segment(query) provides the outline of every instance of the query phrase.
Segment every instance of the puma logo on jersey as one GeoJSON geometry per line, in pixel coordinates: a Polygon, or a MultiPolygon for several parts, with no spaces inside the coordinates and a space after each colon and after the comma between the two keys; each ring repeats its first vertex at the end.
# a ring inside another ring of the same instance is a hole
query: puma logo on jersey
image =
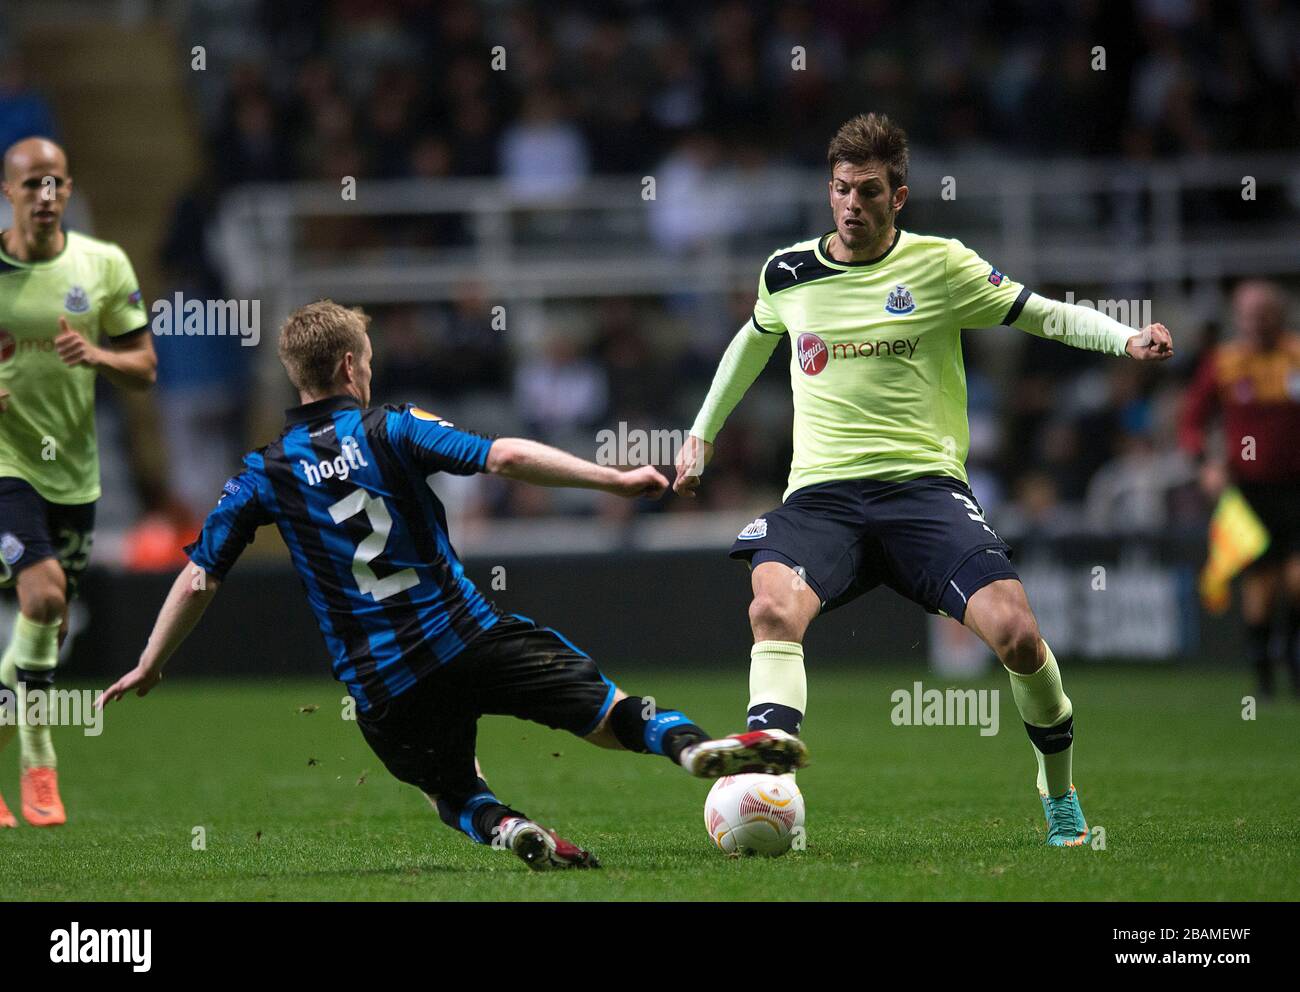
{"type": "Polygon", "coordinates": [[[798,280],[796,269],[806,263],[803,262],[797,263],[796,265],[792,266],[783,261],[777,261],[777,267],[785,269],[790,272],[795,279],[798,280]]]}

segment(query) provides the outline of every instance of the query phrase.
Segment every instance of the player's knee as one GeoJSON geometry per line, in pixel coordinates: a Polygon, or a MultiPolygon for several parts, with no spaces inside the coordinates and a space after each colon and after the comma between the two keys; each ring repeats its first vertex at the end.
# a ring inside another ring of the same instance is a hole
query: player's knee
{"type": "Polygon", "coordinates": [[[792,596],[783,596],[767,591],[761,591],[756,593],[749,607],[749,617],[753,633],[765,639],[795,641],[801,639],[803,631],[796,604],[792,596]]]}
{"type": "Polygon", "coordinates": [[[39,562],[21,572],[18,577],[17,586],[21,612],[31,620],[41,623],[55,623],[63,618],[67,604],[66,580],[62,569],[56,560],[48,559],[39,562]]]}
{"type": "Polygon", "coordinates": [[[1009,614],[1002,620],[995,635],[994,648],[1003,664],[1011,670],[1023,674],[1031,674],[1041,666],[1040,648],[1041,637],[1035,618],[1028,610],[1020,610],[1009,614]]]}
{"type": "Polygon", "coordinates": [[[32,620],[44,624],[54,623],[62,620],[67,606],[65,592],[56,583],[43,583],[25,592],[22,598],[22,613],[32,620]]]}

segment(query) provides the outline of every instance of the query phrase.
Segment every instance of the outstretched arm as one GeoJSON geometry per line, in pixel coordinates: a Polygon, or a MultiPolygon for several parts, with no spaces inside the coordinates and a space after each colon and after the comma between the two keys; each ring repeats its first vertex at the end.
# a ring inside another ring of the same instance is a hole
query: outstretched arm
{"type": "Polygon", "coordinates": [[[707,396],[690,430],[690,434],[677,459],[674,492],[693,496],[704,467],[712,455],[712,443],[729,415],[765,367],[783,335],[759,330],[751,320],[746,322],[732,340],[722,356],[707,396]]]}
{"type": "Polygon", "coordinates": [[[133,689],[138,696],[144,696],[160,681],[163,667],[195,626],[211,601],[220,583],[194,564],[187,564],[177,576],[159,612],[155,625],[136,667],[107,689],[97,702],[99,706],[121,698],[133,689]]]}
{"type": "Polygon", "coordinates": [[[1139,360],[1166,360],[1173,355],[1172,336],[1163,324],[1153,323],[1137,331],[1092,308],[1050,299],[1030,293],[1012,325],[1037,336],[1061,341],[1072,346],[1119,356],[1126,355],[1139,360]]]}
{"type": "Polygon", "coordinates": [[[487,472],[537,485],[593,489],[629,498],[641,496],[657,498],[667,489],[667,480],[652,466],[623,470],[590,462],[556,448],[531,440],[519,438],[501,438],[492,442],[485,465],[487,472]]]}

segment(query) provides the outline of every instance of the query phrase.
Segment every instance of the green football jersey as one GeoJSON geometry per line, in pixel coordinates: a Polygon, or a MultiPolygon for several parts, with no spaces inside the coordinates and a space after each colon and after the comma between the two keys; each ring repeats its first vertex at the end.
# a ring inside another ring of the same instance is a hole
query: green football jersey
{"type": "Polygon", "coordinates": [[[825,250],[829,234],[775,252],[763,267],[753,321],[765,333],[791,335],[791,376],[794,404],[793,458],[786,496],[809,484],[848,479],[905,480],[934,474],[967,481],[964,464],[969,446],[966,383],[960,330],[1012,323],[1030,293],[956,240],[899,231],[891,248],[876,260],[853,263],[836,262],[825,250]]]}
{"type": "Polygon", "coordinates": [[[120,246],[68,231],[64,249],[56,258],[35,262],[18,262],[0,249],[0,387],[10,392],[7,411],[0,414],[0,477],[21,477],[51,503],[76,504],[97,500],[101,492],[94,410],[94,370],[84,367],[68,367],[55,349],[60,317],[94,344],[102,334],[117,336],[146,326],[148,321],[132,266],[120,246]]]}

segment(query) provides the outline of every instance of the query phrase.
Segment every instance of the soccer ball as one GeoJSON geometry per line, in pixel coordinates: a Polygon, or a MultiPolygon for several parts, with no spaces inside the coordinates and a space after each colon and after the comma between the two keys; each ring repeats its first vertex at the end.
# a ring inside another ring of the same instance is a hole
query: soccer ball
{"type": "Polygon", "coordinates": [[[790,849],[796,837],[802,836],[805,813],[804,801],[792,775],[742,774],[718,778],[707,796],[704,811],[705,825],[714,844],[726,854],[758,854],[775,858],[790,849]]]}

